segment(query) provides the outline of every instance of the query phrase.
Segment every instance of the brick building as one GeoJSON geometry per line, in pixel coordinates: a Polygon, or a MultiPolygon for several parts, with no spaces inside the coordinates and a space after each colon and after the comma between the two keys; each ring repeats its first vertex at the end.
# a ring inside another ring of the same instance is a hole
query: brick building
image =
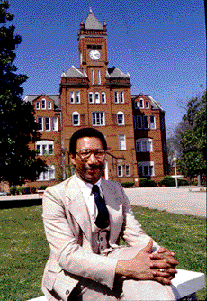
{"type": "Polygon", "coordinates": [[[67,168],[69,164],[68,153],[69,139],[76,130],[83,127],[95,127],[103,133],[107,141],[108,147],[105,164],[105,178],[114,179],[122,182],[131,181],[138,185],[138,177],[149,177],[159,180],[167,173],[167,163],[164,112],[161,107],[152,97],[144,95],[131,95],[130,74],[125,74],[118,68],[108,68],[108,57],[106,23],[99,22],[91,10],[85,21],[81,22],[78,34],[79,68],[73,66],[61,75],[59,95],[52,95],[26,96],[25,101],[30,101],[35,109],[35,117],[42,135],[41,140],[36,143],[35,147],[37,151],[37,155],[44,156],[49,167],[48,172],[42,174],[36,183],[30,183],[30,186],[52,185],[67,177],[67,168]]]}

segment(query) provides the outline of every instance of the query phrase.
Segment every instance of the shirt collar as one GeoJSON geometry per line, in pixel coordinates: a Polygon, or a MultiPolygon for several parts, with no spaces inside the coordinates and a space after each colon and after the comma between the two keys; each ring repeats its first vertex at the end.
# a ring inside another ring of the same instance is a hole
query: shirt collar
{"type": "MultiPolygon", "coordinates": [[[[79,186],[81,190],[84,189],[90,189],[90,193],[91,191],[93,186],[93,184],[88,183],[83,180],[76,175],[76,178],[79,186]]],[[[98,189],[101,189],[101,177],[94,185],[96,185],[100,188],[98,189]]]]}

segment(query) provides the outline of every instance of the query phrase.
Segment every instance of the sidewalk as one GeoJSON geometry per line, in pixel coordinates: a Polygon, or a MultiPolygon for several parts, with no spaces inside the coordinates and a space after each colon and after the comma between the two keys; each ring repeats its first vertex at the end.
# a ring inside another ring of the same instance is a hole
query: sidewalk
{"type": "Polygon", "coordinates": [[[198,216],[202,217],[206,217],[206,192],[190,192],[188,187],[182,187],[178,188],[172,187],[151,187],[147,188],[125,188],[124,190],[127,196],[129,197],[131,205],[137,205],[145,207],[148,207],[152,209],[165,210],[171,213],[186,214],[198,216]]]}

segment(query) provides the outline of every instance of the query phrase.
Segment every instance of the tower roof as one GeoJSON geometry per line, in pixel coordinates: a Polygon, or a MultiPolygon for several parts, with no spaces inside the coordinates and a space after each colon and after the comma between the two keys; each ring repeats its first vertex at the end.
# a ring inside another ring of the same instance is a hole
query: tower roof
{"type": "Polygon", "coordinates": [[[103,30],[103,24],[100,22],[98,20],[95,16],[91,8],[90,9],[88,16],[86,17],[85,24],[85,29],[90,30],[88,29],[97,30],[103,30]]]}

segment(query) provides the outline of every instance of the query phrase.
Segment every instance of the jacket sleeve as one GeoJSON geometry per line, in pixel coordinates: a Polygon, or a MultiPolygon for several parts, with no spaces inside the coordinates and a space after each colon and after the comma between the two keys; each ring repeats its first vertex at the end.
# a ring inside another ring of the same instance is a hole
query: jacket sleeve
{"type": "MultiPolygon", "coordinates": [[[[122,202],[123,208],[123,220],[121,236],[122,238],[128,245],[132,246],[139,245],[141,249],[142,248],[143,248],[148,244],[150,237],[146,234],[138,220],[136,220],[131,208],[130,202],[124,191],[122,187],[120,187],[120,192],[122,196],[123,204],[122,202]]],[[[154,241],[153,242],[153,251],[154,251],[160,248],[158,244],[154,241]]]]}
{"type": "Polygon", "coordinates": [[[49,243],[50,251],[50,261],[55,268],[49,267],[55,270],[62,269],[71,274],[91,279],[111,288],[113,287],[116,266],[118,260],[114,258],[110,258],[93,253],[90,248],[86,249],[82,247],[79,242],[80,238],[77,233],[72,216],[68,218],[68,212],[66,215],[66,209],[57,190],[48,188],[45,192],[43,199],[43,221],[47,239],[49,243]]]}

